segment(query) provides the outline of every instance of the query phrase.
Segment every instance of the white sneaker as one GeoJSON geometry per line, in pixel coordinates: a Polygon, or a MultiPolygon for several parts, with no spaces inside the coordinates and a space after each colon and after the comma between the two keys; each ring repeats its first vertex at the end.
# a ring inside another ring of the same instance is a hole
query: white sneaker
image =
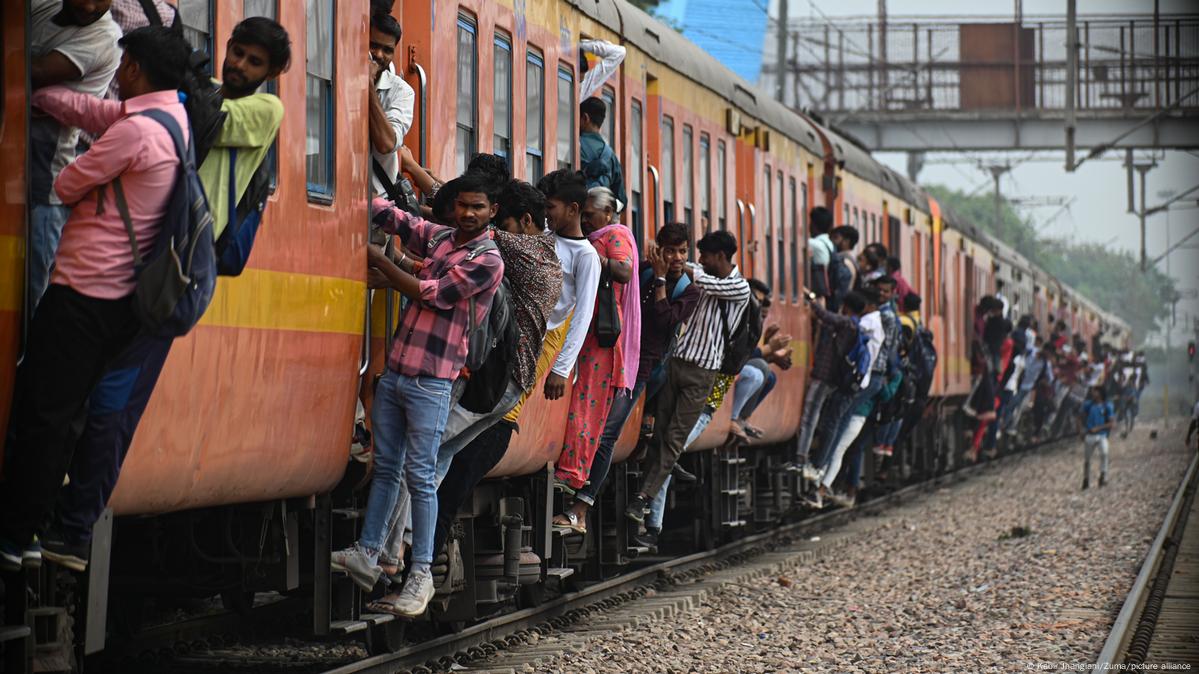
{"type": "Polygon", "coordinates": [[[823,471],[811,464],[805,464],[802,470],[803,477],[810,482],[820,482],[823,476],[823,471]]]}
{"type": "Polygon", "coordinates": [[[356,543],[349,548],[331,553],[331,566],[333,570],[346,573],[364,592],[369,592],[373,589],[381,574],[381,570],[377,564],[372,562],[367,552],[356,543]]]}
{"type": "Polygon", "coordinates": [[[433,598],[435,591],[432,575],[429,571],[419,571],[413,570],[410,574],[394,604],[397,614],[410,618],[420,617],[425,611],[429,602],[433,598]]]}

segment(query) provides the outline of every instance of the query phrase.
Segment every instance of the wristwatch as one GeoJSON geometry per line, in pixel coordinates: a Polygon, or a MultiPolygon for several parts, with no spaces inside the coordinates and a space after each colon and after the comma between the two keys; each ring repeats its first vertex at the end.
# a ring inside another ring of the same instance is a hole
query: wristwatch
{"type": "Polygon", "coordinates": [[[656,277],[655,281],[657,286],[665,286],[667,281],[665,277],[664,277],[658,276],[660,277],[656,277]]]}

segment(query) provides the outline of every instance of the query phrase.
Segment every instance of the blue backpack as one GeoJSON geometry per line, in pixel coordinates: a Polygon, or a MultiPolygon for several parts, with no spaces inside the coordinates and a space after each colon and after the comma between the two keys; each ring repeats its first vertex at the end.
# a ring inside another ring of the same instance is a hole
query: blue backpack
{"type": "Polygon", "coordinates": [[[153,248],[145,259],[141,256],[119,177],[113,180],[114,195],[133,250],[135,272],[134,311],[147,334],[165,337],[186,335],[199,320],[213,298],[217,271],[213,238],[213,222],[205,192],[197,174],[193,144],[184,144],[180,126],[170,114],[160,109],[150,109],[140,113],[161,124],[171,135],[180,162],[177,176],[153,248]]]}
{"type": "Polygon", "coordinates": [[[252,177],[239,206],[236,196],[236,182],[237,152],[236,148],[230,148],[229,187],[228,195],[229,207],[229,216],[227,225],[216,242],[217,268],[218,274],[226,276],[239,276],[244,269],[252,250],[258,229],[260,225],[269,192],[269,177],[264,169],[265,163],[260,165],[252,177]]]}
{"type": "Polygon", "coordinates": [[[871,365],[871,359],[868,346],[870,341],[870,335],[861,329],[859,319],[853,318],[857,330],[856,339],[845,357],[845,374],[842,384],[842,389],[851,392],[861,390],[861,383],[870,371],[871,365]]]}

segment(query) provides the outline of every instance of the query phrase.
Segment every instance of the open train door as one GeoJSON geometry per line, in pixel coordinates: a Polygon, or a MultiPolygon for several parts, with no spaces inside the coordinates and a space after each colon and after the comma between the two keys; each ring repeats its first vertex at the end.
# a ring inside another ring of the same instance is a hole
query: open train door
{"type": "Polygon", "coordinates": [[[23,350],[24,337],[27,331],[26,290],[27,259],[25,254],[27,237],[27,138],[29,117],[26,30],[27,19],[25,2],[5,2],[0,7],[0,50],[3,54],[3,65],[0,71],[0,94],[3,98],[3,117],[0,121],[0,144],[5,149],[0,155],[0,172],[4,177],[4,189],[0,191],[0,419],[8,420],[11,405],[16,367],[23,350]]]}

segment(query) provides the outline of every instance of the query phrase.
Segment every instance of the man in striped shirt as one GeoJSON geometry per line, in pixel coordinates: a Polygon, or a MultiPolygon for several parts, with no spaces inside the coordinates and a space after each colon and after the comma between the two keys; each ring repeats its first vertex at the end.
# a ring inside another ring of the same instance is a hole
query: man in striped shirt
{"type": "Polygon", "coordinates": [[[666,381],[657,397],[654,417],[658,422],[645,459],[646,471],[641,488],[626,509],[626,517],[642,524],[645,510],[652,496],[656,495],[682,452],[689,432],[699,417],[721,366],[727,341],[744,317],[750,295],[750,286],[731,260],[737,251],[737,242],[729,232],[713,230],[698,242],[700,268],[688,265],[686,272],[701,294],[699,303],[667,364],[666,381]]]}

